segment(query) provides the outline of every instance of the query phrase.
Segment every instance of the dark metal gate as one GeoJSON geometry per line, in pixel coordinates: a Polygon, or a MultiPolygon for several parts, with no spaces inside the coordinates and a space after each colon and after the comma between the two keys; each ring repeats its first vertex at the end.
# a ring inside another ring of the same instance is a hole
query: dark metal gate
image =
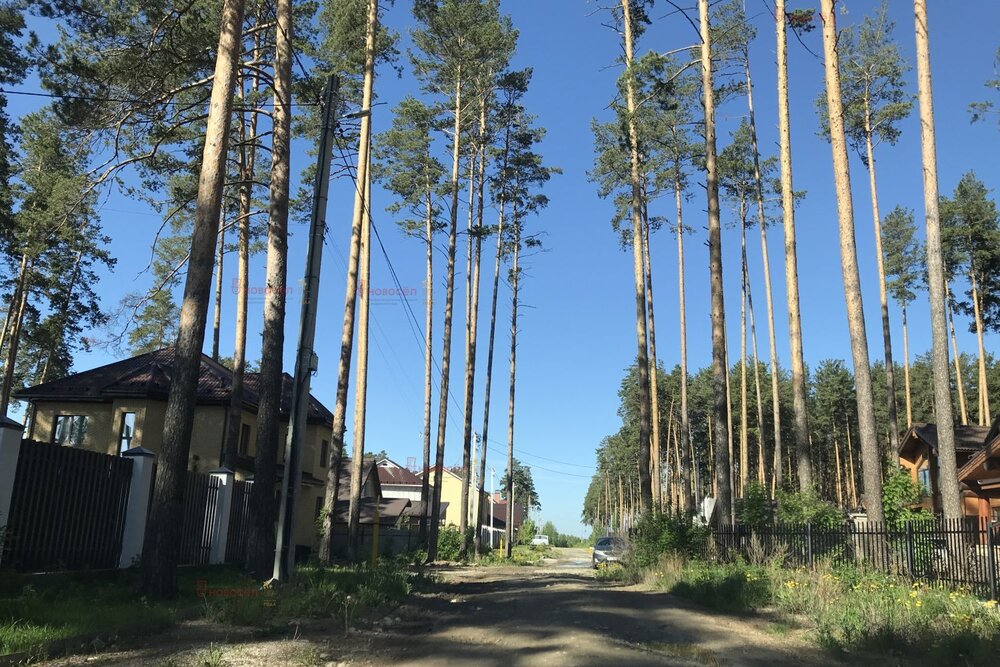
{"type": "Polygon", "coordinates": [[[21,571],[47,571],[63,569],[108,569],[118,567],[133,464],[130,459],[76,448],[26,440],[21,445],[4,542],[3,565],[21,571]]]}

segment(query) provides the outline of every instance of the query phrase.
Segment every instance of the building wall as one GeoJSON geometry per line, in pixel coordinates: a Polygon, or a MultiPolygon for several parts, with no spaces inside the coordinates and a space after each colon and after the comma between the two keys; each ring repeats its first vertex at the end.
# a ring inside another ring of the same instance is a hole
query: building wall
{"type": "Polygon", "coordinates": [[[404,485],[382,484],[382,494],[383,498],[391,499],[396,498],[403,498],[418,501],[421,499],[421,491],[420,487],[415,487],[411,485],[404,485]]]}

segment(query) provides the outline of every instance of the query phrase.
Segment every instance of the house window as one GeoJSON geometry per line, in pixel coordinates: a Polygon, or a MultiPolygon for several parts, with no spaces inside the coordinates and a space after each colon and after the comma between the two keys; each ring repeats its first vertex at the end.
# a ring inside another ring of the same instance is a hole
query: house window
{"type": "Polygon", "coordinates": [[[924,494],[930,494],[931,490],[931,484],[930,471],[927,467],[918,472],[918,482],[924,494]]]}
{"type": "Polygon", "coordinates": [[[83,445],[86,437],[87,427],[87,417],[83,415],[57,415],[53,435],[53,443],[65,446],[74,446],[78,447],[83,445]]]}
{"type": "Polygon", "coordinates": [[[329,443],[326,439],[321,441],[320,458],[319,463],[320,467],[327,467],[328,460],[329,456],[329,443]]]}
{"type": "Polygon", "coordinates": [[[249,452],[250,434],[250,424],[241,424],[239,444],[238,452],[240,456],[248,456],[249,452]]]}
{"type": "Polygon", "coordinates": [[[126,412],[122,414],[119,441],[119,453],[124,453],[132,447],[132,442],[134,437],[135,429],[136,413],[132,412],[126,412]]]}

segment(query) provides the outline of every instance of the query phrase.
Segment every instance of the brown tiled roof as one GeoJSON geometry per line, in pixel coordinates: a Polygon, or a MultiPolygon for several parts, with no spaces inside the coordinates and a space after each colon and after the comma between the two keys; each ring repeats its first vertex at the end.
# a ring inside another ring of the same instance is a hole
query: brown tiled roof
{"type": "MultiPolygon", "coordinates": [[[[345,500],[349,501],[351,493],[351,478],[353,467],[352,459],[345,458],[341,466],[337,497],[339,501],[345,500]]],[[[375,466],[374,460],[366,459],[363,466],[361,479],[362,491],[371,474],[372,470],[375,466]]],[[[377,489],[376,493],[381,496],[381,489],[379,475],[376,476],[377,489]]]]}
{"type": "MultiPolygon", "coordinates": [[[[105,402],[122,397],[150,398],[166,400],[170,387],[174,356],[174,348],[168,347],[71,375],[15,392],[15,398],[32,401],[64,401],[105,402]]],[[[203,354],[196,394],[198,404],[224,404],[229,401],[233,375],[230,370],[203,354]]],[[[259,373],[245,373],[243,407],[255,413],[259,402],[259,373]]],[[[315,398],[310,396],[308,422],[332,425],[332,413],[315,398]]],[[[287,416],[290,410],[293,379],[286,373],[282,375],[281,414],[287,416]]]]}
{"type": "Polygon", "coordinates": [[[383,484],[421,486],[423,481],[409,470],[387,459],[378,465],[378,472],[380,483],[383,484]],[[381,465],[386,461],[391,465],[381,465]]]}
{"type": "MultiPolygon", "coordinates": [[[[964,426],[958,425],[955,429],[955,449],[959,452],[973,453],[983,448],[988,434],[990,430],[989,426],[968,425],[964,426]]],[[[932,447],[936,454],[938,446],[936,424],[918,423],[913,425],[911,430],[922,440],[932,447]]],[[[906,440],[905,435],[901,443],[906,440]]]]}

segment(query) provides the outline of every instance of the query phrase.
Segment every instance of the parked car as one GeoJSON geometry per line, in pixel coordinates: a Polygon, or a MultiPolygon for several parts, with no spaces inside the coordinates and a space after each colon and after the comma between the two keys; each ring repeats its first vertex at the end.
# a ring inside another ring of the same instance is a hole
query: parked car
{"type": "Polygon", "coordinates": [[[534,537],[531,542],[531,546],[549,546],[549,540],[548,535],[541,534],[534,537]]]}
{"type": "Polygon", "coordinates": [[[625,558],[626,544],[621,538],[609,536],[599,538],[594,547],[592,558],[592,564],[595,569],[615,563],[623,563],[625,558]]]}

